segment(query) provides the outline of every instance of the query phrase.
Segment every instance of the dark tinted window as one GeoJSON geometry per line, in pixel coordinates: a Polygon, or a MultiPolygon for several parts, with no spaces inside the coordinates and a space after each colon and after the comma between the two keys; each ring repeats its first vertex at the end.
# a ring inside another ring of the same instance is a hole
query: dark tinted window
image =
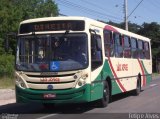
{"type": "Polygon", "coordinates": [[[92,71],[96,69],[101,66],[103,62],[102,51],[102,46],[101,37],[100,36],[95,34],[91,34],[91,67],[92,71]]]}
{"type": "Polygon", "coordinates": [[[138,45],[139,53],[139,57],[140,59],[144,59],[145,58],[144,53],[144,42],[142,40],[138,40],[138,45]]]}
{"type": "Polygon", "coordinates": [[[131,48],[132,54],[132,58],[138,58],[138,46],[137,39],[133,38],[131,38],[131,48]]]}
{"type": "Polygon", "coordinates": [[[144,42],[144,54],[146,59],[150,59],[150,52],[149,43],[148,42],[144,42]]]}
{"type": "Polygon", "coordinates": [[[122,42],[121,35],[117,33],[114,33],[113,38],[114,36],[115,48],[115,57],[123,57],[123,51],[122,42]]]}
{"type": "Polygon", "coordinates": [[[112,32],[110,31],[104,31],[104,42],[105,52],[105,56],[108,56],[106,57],[110,56],[110,57],[114,56],[114,43],[112,37],[112,32]]]}
{"type": "Polygon", "coordinates": [[[130,58],[131,56],[131,48],[130,37],[126,36],[124,36],[124,57],[126,58],[130,58]]]}

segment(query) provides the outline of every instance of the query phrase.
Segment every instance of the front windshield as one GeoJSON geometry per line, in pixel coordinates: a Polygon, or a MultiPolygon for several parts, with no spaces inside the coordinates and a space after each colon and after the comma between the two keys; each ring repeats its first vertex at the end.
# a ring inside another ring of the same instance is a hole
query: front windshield
{"type": "Polygon", "coordinates": [[[16,62],[16,66],[17,70],[28,71],[65,71],[83,69],[87,67],[88,65],[88,54],[87,49],[88,51],[87,44],[87,35],[85,34],[74,34],[68,33],[70,34],[65,34],[45,35],[39,35],[25,36],[21,36],[18,41],[17,52],[16,62]]]}

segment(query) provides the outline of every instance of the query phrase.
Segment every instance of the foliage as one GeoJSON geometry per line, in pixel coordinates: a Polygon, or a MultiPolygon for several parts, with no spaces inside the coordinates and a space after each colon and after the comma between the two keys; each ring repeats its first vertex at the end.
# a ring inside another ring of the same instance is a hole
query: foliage
{"type": "MultiPolygon", "coordinates": [[[[6,39],[6,34],[11,33],[9,32],[14,32],[16,33],[18,31],[19,23],[24,20],[34,18],[40,17],[44,17],[57,16],[58,14],[58,8],[54,1],[50,0],[1,0],[0,9],[0,55],[2,55],[4,51],[3,47],[4,41],[5,37],[6,39]]],[[[12,53],[13,54],[15,54],[15,47],[16,43],[15,40],[13,40],[10,42],[12,53]]]]}
{"type": "Polygon", "coordinates": [[[5,54],[4,47],[4,39],[6,39],[7,34],[10,33],[17,33],[19,25],[20,22],[27,19],[35,18],[40,17],[44,17],[57,16],[58,14],[58,8],[54,1],[52,0],[1,0],[0,9],[0,77],[8,76],[9,77],[13,77],[14,73],[14,58],[16,47],[16,39],[12,37],[10,37],[10,52],[6,53],[5,54]]]}
{"type": "Polygon", "coordinates": [[[152,53],[153,57],[159,56],[157,55],[160,54],[160,46],[159,48],[160,44],[160,40],[159,42],[160,38],[160,24],[156,23],[157,22],[153,22],[151,23],[145,23],[141,26],[143,27],[138,31],[138,34],[140,34],[144,36],[149,37],[151,39],[152,47],[152,53]]]}
{"type": "Polygon", "coordinates": [[[0,55],[0,77],[8,76],[9,77],[13,77],[14,75],[14,56],[13,55],[9,55],[3,54],[4,55],[0,55]]]}
{"type": "Polygon", "coordinates": [[[9,88],[10,89],[14,89],[15,87],[15,82],[13,78],[5,77],[0,77],[0,89],[5,89],[9,88]]]}
{"type": "Polygon", "coordinates": [[[3,44],[3,40],[4,39],[0,38],[0,54],[3,54],[4,52],[3,44]]]}

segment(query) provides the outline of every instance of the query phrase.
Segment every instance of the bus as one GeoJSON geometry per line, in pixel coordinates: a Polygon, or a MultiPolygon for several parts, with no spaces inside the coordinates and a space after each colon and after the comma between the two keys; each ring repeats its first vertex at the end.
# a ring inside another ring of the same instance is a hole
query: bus
{"type": "Polygon", "coordinates": [[[64,16],[62,17],[52,17],[31,19],[20,22],[17,38],[17,44],[15,69],[15,79],[16,103],[24,103],[33,102],[40,103],[47,107],[55,104],[74,103],[84,103],[93,101],[101,107],[106,107],[111,99],[112,96],[120,93],[124,93],[129,91],[133,91],[135,95],[138,95],[143,87],[152,81],[152,60],[150,39],[122,29],[89,18],[83,17],[64,16]]]}

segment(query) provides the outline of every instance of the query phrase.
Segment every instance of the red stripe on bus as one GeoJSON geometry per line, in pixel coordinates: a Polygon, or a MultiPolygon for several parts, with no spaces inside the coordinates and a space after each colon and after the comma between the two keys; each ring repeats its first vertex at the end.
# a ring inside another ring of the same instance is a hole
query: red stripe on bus
{"type": "MultiPolygon", "coordinates": [[[[112,71],[114,76],[116,79],[116,80],[118,83],[123,92],[126,92],[126,90],[123,86],[118,78],[116,73],[111,62],[110,57],[108,57],[108,60],[112,71]]],[[[118,30],[113,27],[109,25],[106,25],[104,29],[107,30],[115,32],[118,32],[118,30]]]]}
{"type": "Polygon", "coordinates": [[[146,84],[146,79],[143,67],[139,59],[138,60],[142,73],[143,79],[143,86],[147,85],[146,84]]]}
{"type": "Polygon", "coordinates": [[[123,92],[126,92],[126,90],[123,86],[118,78],[116,73],[111,62],[110,57],[108,57],[108,60],[112,71],[116,79],[116,80],[118,83],[123,92]]]}
{"type": "Polygon", "coordinates": [[[115,32],[119,33],[118,32],[118,30],[109,25],[106,25],[104,29],[107,30],[115,32]]]}

